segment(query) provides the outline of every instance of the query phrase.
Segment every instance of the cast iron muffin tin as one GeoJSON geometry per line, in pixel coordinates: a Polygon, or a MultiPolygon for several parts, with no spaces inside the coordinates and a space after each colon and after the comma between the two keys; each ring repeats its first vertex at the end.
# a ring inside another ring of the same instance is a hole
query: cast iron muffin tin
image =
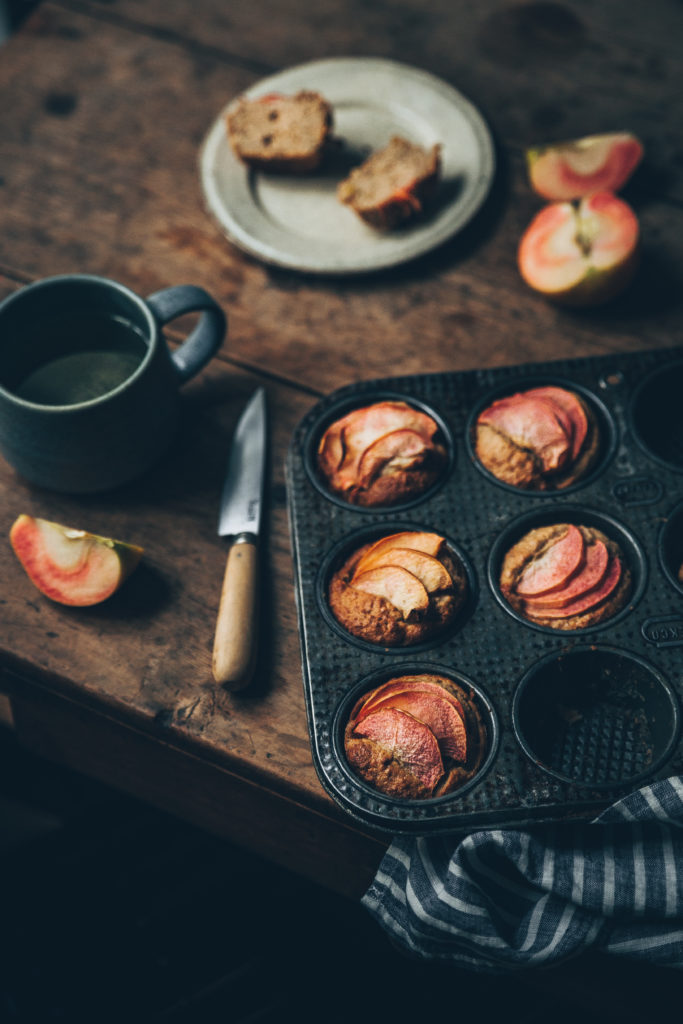
{"type": "Polygon", "coordinates": [[[386,833],[451,834],[483,827],[511,827],[551,821],[588,820],[606,805],[645,782],[683,770],[680,703],[683,696],[683,582],[677,578],[683,552],[683,348],[463,372],[382,379],[344,387],[318,403],[297,427],[288,453],[286,475],[307,714],[314,763],[324,789],[357,821],[386,833]],[[443,674],[472,690],[488,732],[488,751],[478,774],[465,786],[439,799],[404,800],[381,795],[359,779],[345,762],[343,730],[357,697],[392,677],[417,672],[443,674]],[[408,528],[441,533],[466,567],[471,595],[451,628],[426,644],[387,649],[356,639],[337,624],[326,605],[327,580],[348,554],[368,540],[408,528]],[[592,628],[572,632],[537,626],[516,615],[497,590],[498,569],[506,550],[529,529],[555,520],[595,525],[618,542],[633,574],[632,597],[619,614],[592,628]],[[449,447],[450,463],[440,480],[423,496],[389,508],[359,508],[329,494],[316,472],[317,445],[326,426],[355,407],[398,397],[433,415],[449,447]],[[598,418],[602,441],[600,460],[587,477],[562,491],[521,491],[495,480],[475,459],[471,433],[479,411],[501,395],[543,384],[555,384],[580,392],[598,418]]]}

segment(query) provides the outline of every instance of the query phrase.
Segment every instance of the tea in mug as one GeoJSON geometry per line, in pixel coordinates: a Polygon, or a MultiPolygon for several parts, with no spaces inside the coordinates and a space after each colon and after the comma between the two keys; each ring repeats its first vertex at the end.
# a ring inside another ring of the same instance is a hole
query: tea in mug
{"type": "Polygon", "coordinates": [[[27,401],[48,406],[68,406],[98,398],[117,388],[133,374],[146,355],[148,348],[143,332],[129,320],[117,315],[84,312],[59,315],[33,325],[30,335],[21,340],[24,352],[34,352],[33,358],[28,357],[11,388],[14,394],[27,401]]]}

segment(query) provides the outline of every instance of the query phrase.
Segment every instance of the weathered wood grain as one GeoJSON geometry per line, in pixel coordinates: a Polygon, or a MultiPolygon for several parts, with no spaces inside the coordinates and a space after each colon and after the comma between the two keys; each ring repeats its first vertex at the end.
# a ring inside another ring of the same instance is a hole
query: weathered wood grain
{"type": "Polygon", "coordinates": [[[378,56],[404,61],[434,72],[462,90],[483,109],[499,136],[516,147],[608,130],[630,129],[642,135],[648,151],[648,174],[641,178],[650,190],[683,200],[680,124],[683,112],[683,69],[680,58],[683,12],[674,0],[654,0],[650,3],[580,0],[511,2],[484,0],[474,3],[435,0],[417,5],[411,0],[394,0],[381,4],[352,0],[321,0],[312,7],[293,0],[262,0],[256,3],[232,3],[210,0],[202,17],[182,0],[171,3],[154,0],[141,4],[131,0],[61,0],[62,5],[114,23],[145,27],[153,36],[184,46],[192,44],[248,70],[252,79],[284,67],[329,56],[378,56]]]}
{"type": "Polygon", "coordinates": [[[644,257],[641,275],[629,295],[601,312],[574,314],[551,307],[523,284],[516,268],[516,249],[521,233],[540,204],[530,192],[520,156],[506,157],[489,202],[471,226],[440,250],[407,267],[362,279],[322,280],[262,266],[230,246],[202,207],[196,153],[206,130],[224,101],[248,83],[247,73],[218,59],[120,26],[47,5],[32,19],[22,39],[21,59],[0,65],[0,86],[16,98],[0,115],[0,153],[3,171],[3,230],[0,239],[0,267],[27,278],[79,268],[118,278],[143,294],[186,279],[206,286],[227,309],[231,326],[224,353],[254,371],[266,365],[280,376],[316,392],[328,392],[343,383],[385,375],[389,343],[392,372],[442,371],[675,343],[680,316],[683,212],[676,206],[641,195],[633,198],[642,224],[644,257]]]}
{"type": "MultiPolygon", "coordinates": [[[[183,431],[165,459],[141,482],[102,498],[72,499],[31,488],[0,461],[0,664],[25,680],[11,682],[19,728],[37,748],[225,834],[293,866],[301,843],[300,870],[351,893],[367,878],[384,844],[349,839],[349,825],[322,790],[313,768],[305,718],[283,469],[291,432],[318,395],[357,380],[623,351],[680,343],[683,251],[683,85],[679,50],[683,9],[669,0],[644,5],[617,0],[519,3],[394,0],[385,4],[329,0],[307,7],[294,0],[231,4],[202,0],[201,11],[182,0],[46,0],[0,54],[0,298],[37,277],[76,270],[113,276],[143,295],[172,284],[193,281],[213,293],[229,314],[229,334],[219,357],[185,391],[183,431]],[[499,144],[500,169],[490,199],[470,227],[438,251],[392,272],[347,279],[321,278],[265,267],[230,245],[203,207],[197,167],[198,147],[225,102],[271,71],[323,56],[387,56],[433,71],[465,92],[486,114],[499,144]],[[574,313],[552,307],[525,288],[516,269],[517,241],[540,203],[527,184],[522,151],[527,143],[628,127],[645,139],[647,159],[626,192],[641,221],[644,260],[634,286],[623,298],[602,310],[574,313]],[[211,650],[226,549],[216,533],[217,508],[228,445],[238,415],[259,383],[265,383],[271,415],[272,444],[264,543],[262,653],[254,685],[242,694],[226,695],[211,680],[211,650]],[[113,600],[93,609],[68,609],[48,602],[32,587],[3,538],[20,512],[33,513],[144,545],[144,562],[113,600]],[[266,823],[282,800],[292,856],[279,851],[266,823]],[[261,792],[264,820],[249,816],[250,793],[261,792]],[[349,854],[345,875],[342,855],[314,868],[337,845],[349,854]]],[[[183,324],[168,332],[177,341],[183,324]]]]}

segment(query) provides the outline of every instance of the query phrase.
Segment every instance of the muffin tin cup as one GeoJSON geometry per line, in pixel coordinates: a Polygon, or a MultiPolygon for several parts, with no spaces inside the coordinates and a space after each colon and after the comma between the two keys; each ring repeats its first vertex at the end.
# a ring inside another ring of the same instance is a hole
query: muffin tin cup
{"type": "Polygon", "coordinates": [[[319,611],[326,623],[339,637],[360,650],[402,656],[424,652],[440,646],[458,630],[462,628],[476,607],[477,595],[477,580],[470,560],[457,543],[448,537],[443,536],[450,552],[463,566],[467,580],[467,594],[464,602],[454,617],[453,621],[428,639],[419,643],[388,646],[367,641],[352,634],[337,620],[329,606],[327,597],[330,580],[336,571],[355,550],[372,541],[403,531],[421,531],[442,533],[428,525],[393,521],[358,529],[351,533],[329,551],[323,560],[316,578],[315,591],[319,611]]]}
{"type": "Polygon", "coordinates": [[[476,467],[491,483],[514,494],[521,494],[531,498],[540,497],[547,499],[552,496],[571,494],[587,486],[604,472],[606,466],[614,456],[616,450],[617,432],[613,417],[603,402],[595,392],[568,378],[538,374],[495,387],[480,399],[470,413],[465,430],[465,446],[470,459],[476,467]],[[600,439],[600,450],[594,466],[575,482],[565,487],[549,487],[543,490],[517,487],[499,479],[482,464],[477,455],[475,446],[476,426],[480,414],[494,402],[509,395],[535,388],[553,386],[576,392],[592,410],[597,422],[600,439]]]}
{"type": "Polygon", "coordinates": [[[490,552],[487,571],[488,583],[497,600],[506,612],[526,627],[554,635],[582,635],[612,626],[632,611],[644,592],[647,578],[647,562],[642,546],[631,531],[613,517],[582,505],[552,504],[524,514],[511,522],[499,536],[490,552]],[[618,544],[632,575],[631,593],[625,606],[612,616],[597,624],[575,630],[549,627],[533,622],[515,610],[501,593],[499,582],[501,569],[506,553],[523,537],[530,531],[536,528],[564,522],[598,529],[618,544]]]}
{"type": "Polygon", "coordinates": [[[683,566],[683,500],[672,509],[660,531],[658,542],[658,555],[661,568],[672,587],[680,594],[683,594],[683,579],[679,578],[679,572],[683,566]]]}
{"type": "Polygon", "coordinates": [[[355,822],[385,834],[462,834],[478,828],[522,827],[547,822],[590,820],[608,803],[646,781],[683,771],[680,704],[683,692],[683,584],[676,580],[679,556],[683,562],[681,468],[653,450],[647,420],[658,416],[658,402],[647,389],[659,380],[665,390],[670,371],[683,374],[683,349],[665,349],[485,370],[391,378],[347,386],[316,404],[295,430],[287,459],[286,478],[302,656],[303,687],[314,765],[324,789],[355,822]],[[359,695],[392,675],[433,672],[466,681],[493,712],[490,758],[474,783],[442,798],[415,801],[383,796],[355,776],[344,758],[342,724],[359,695]],[[389,648],[353,638],[336,620],[326,604],[326,580],[351,550],[372,538],[409,529],[441,533],[465,567],[471,590],[469,600],[450,626],[424,644],[389,648]],[[449,469],[435,487],[405,506],[365,508],[348,504],[329,494],[315,475],[315,454],[322,429],[347,410],[387,398],[405,400],[435,417],[451,452],[449,469]],[[572,631],[537,625],[517,614],[500,593],[498,578],[505,552],[528,531],[557,521],[598,528],[619,545],[633,577],[632,590],[624,608],[598,624],[572,631]],[[593,469],[572,487],[538,492],[504,486],[478,464],[471,445],[471,428],[480,410],[496,397],[546,383],[579,392],[595,411],[603,437],[602,455],[593,469]],[[635,701],[623,711],[609,688],[606,700],[593,693],[590,741],[599,755],[614,748],[615,764],[599,771],[565,751],[558,759],[548,753],[534,724],[535,703],[529,696],[552,688],[557,663],[583,667],[577,677],[616,672],[635,701]]]}
{"type": "Polygon", "coordinates": [[[379,512],[396,512],[412,508],[427,500],[443,487],[451,473],[455,462],[455,443],[448,424],[438,410],[422,401],[392,390],[381,389],[343,397],[329,405],[310,426],[303,446],[305,470],[312,485],[329,501],[339,506],[363,514],[375,514],[379,512]],[[317,470],[317,455],[320,441],[327,428],[353,410],[383,401],[402,401],[431,417],[435,422],[447,451],[448,462],[443,472],[433,484],[420,494],[404,501],[382,506],[360,506],[347,501],[341,496],[332,492],[317,470]]]}
{"type": "Polygon", "coordinates": [[[607,646],[576,646],[569,651],[548,655],[529,669],[520,682],[513,699],[512,718],[515,734],[527,757],[551,776],[570,784],[608,790],[623,786],[634,787],[654,773],[668,760],[680,736],[680,707],[675,692],[662,673],[640,656],[607,646]]]}
{"type": "Polygon", "coordinates": [[[333,748],[348,784],[357,788],[372,802],[383,804],[406,811],[428,805],[451,805],[482,782],[495,760],[499,741],[498,716],[490,699],[479,685],[458,671],[442,665],[420,662],[415,662],[376,670],[358,682],[339,703],[334,714],[332,728],[333,748]],[[390,796],[377,791],[355,773],[346,760],[344,741],[345,730],[350,714],[360,697],[398,676],[409,676],[418,674],[439,675],[450,679],[467,691],[472,693],[483,722],[486,735],[486,750],[477,773],[460,787],[442,796],[417,800],[390,796]]]}
{"type": "Polygon", "coordinates": [[[683,359],[658,367],[645,376],[635,390],[628,408],[629,425],[635,440],[645,454],[656,463],[670,471],[683,474],[683,409],[681,403],[683,392],[683,359]]]}

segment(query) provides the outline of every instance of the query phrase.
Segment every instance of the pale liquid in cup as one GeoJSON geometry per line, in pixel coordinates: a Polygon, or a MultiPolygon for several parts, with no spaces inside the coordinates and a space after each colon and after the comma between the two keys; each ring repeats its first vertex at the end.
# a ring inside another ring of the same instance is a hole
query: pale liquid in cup
{"type": "Polygon", "coordinates": [[[47,406],[67,406],[98,398],[117,388],[133,374],[144,358],[148,349],[144,334],[135,324],[120,316],[96,313],[75,313],[56,316],[32,328],[33,332],[46,331],[47,345],[42,340],[39,347],[44,355],[36,361],[12,388],[13,393],[24,400],[47,406]]]}

